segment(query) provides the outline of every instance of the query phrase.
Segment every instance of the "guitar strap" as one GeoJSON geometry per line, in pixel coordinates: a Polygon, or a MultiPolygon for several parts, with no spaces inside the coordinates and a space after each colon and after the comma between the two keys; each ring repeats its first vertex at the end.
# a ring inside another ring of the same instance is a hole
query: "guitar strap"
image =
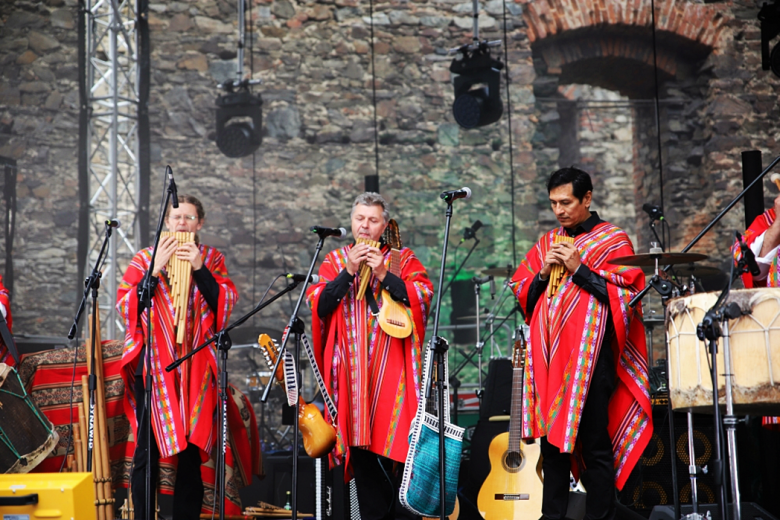
{"type": "Polygon", "coordinates": [[[371,310],[371,312],[374,317],[378,316],[379,312],[379,308],[372,290],[371,289],[370,284],[365,294],[366,300],[371,310]]]}

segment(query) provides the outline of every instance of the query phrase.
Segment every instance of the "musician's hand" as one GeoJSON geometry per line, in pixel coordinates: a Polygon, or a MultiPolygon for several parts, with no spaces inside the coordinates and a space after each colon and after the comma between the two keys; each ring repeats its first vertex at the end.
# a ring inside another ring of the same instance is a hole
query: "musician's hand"
{"type": "Polygon", "coordinates": [[[550,251],[559,261],[559,263],[563,264],[569,272],[573,274],[578,269],[582,262],[581,261],[579,251],[575,245],[567,242],[562,242],[553,245],[550,251]]]}
{"type": "Polygon", "coordinates": [[[178,246],[178,242],[175,236],[167,236],[159,240],[157,252],[156,251],[154,266],[152,272],[152,276],[159,277],[160,272],[167,264],[171,256],[175,253],[178,246]]]}
{"type": "Polygon", "coordinates": [[[181,244],[176,251],[177,258],[181,260],[188,261],[192,266],[193,271],[199,270],[203,266],[203,262],[199,246],[193,242],[187,242],[181,244]]]}
{"type": "Polygon", "coordinates": [[[539,273],[542,279],[545,280],[549,279],[552,269],[553,265],[563,263],[549,249],[545,256],[543,267],[539,273]]]}
{"type": "Polygon", "coordinates": [[[355,275],[359,270],[360,263],[367,260],[369,245],[362,243],[356,243],[350,250],[347,255],[347,266],[346,268],[350,275],[355,275]]]}
{"type": "Polygon", "coordinates": [[[384,256],[379,248],[375,247],[370,247],[369,249],[366,263],[371,268],[374,275],[381,282],[383,281],[387,273],[387,269],[384,260],[384,256]]]}

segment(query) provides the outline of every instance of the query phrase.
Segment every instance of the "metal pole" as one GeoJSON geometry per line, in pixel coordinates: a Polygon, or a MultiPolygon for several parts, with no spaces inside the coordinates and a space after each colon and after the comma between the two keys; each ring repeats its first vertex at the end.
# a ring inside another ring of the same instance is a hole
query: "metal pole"
{"type": "MultiPolygon", "coordinates": [[[[737,455],[736,434],[736,426],[737,420],[733,413],[732,380],[733,376],[730,352],[730,336],[728,319],[724,319],[722,323],[725,384],[726,413],[723,420],[726,429],[730,476],[734,519],[741,520],[741,500],[739,488],[737,455]]],[[[717,392],[717,387],[712,391],[717,392]]]]}

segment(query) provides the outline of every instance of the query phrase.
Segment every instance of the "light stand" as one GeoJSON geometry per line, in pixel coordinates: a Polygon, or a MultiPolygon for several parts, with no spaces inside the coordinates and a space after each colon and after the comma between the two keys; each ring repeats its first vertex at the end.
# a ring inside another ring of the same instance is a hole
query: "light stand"
{"type": "MultiPolygon", "coordinates": [[[[102,274],[100,270],[105,260],[104,256],[112,233],[112,221],[106,221],[104,241],[90,276],[85,279],[85,289],[72,326],[68,334],[68,339],[74,339],[81,316],[85,307],[88,296],[91,292],[92,300],[92,310],[93,318],[92,323],[90,356],[91,362],[88,378],[89,406],[87,427],[88,435],[86,471],[91,472],[92,466],[94,443],[94,429],[97,379],[95,373],[95,347],[96,329],[98,320],[97,315],[97,298],[102,274]]],[[[12,338],[10,343],[6,343],[15,355],[15,344],[12,338]]],[[[74,349],[74,356],[77,356],[78,349],[74,349]]],[[[18,355],[14,356],[18,364],[18,355]]]]}
{"type": "MultiPolygon", "coordinates": [[[[224,520],[224,508],[226,481],[226,464],[225,460],[227,444],[227,429],[228,425],[227,417],[228,381],[227,363],[228,351],[231,347],[232,343],[229,337],[228,332],[241,325],[258,312],[297,287],[299,282],[293,280],[287,287],[266,301],[261,301],[257,306],[244,316],[219,331],[211,338],[181,358],[167,366],[165,370],[170,372],[209,345],[216,342],[220,355],[218,362],[218,369],[220,418],[219,423],[220,437],[219,448],[217,457],[215,487],[217,488],[219,504],[219,520],[224,520]]],[[[272,384],[270,380],[266,388],[272,384]]]]}

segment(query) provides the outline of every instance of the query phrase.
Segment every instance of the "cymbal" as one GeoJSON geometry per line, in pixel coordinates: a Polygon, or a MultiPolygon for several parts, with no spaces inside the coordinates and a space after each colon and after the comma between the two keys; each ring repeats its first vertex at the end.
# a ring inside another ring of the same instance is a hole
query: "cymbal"
{"type": "MultiPolygon", "coordinates": [[[[679,276],[702,278],[711,277],[719,277],[726,276],[726,273],[720,269],[716,267],[700,265],[690,263],[688,264],[678,264],[673,268],[676,275],[679,276]]],[[[654,266],[643,266],[643,270],[646,274],[650,275],[654,274],[654,266]]]]}
{"type": "Polygon", "coordinates": [[[642,254],[625,256],[611,259],[606,262],[614,265],[643,266],[654,267],[657,258],[659,267],[668,265],[685,264],[699,261],[707,259],[708,255],[689,253],[656,253],[651,254],[642,254]]]}
{"type": "Polygon", "coordinates": [[[514,271],[514,267],[512,265],[508,265],[504,267],[498,267],[488,268],[481,270],[482,274],[488,276],[511,277],[514,271]]]}
{"type": "MultiPolygon", "coordinates": [[[[474,315],[466,315],[468,316],[463,316],[456,318],[457,320],[462,321],[469,320],[473,320],[477,317],[474,315]]],[[[500,321],[508,318],[505,316],[499,316],[497,315],[492,317],[494,321],[500,321]]],[[[488,318],[490,316],[486,314],[484,314],[479,316],[480,320],[484,320],[488,318]]]]}

